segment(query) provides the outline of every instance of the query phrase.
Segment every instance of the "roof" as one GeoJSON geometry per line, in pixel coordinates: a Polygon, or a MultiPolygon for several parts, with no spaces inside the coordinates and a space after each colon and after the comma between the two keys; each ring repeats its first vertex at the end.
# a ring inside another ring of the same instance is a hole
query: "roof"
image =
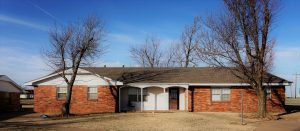
{"type": "Polygon", "coordinates": [[[22,88],[16,83],[8,77],[5,75],[0,75],[0,89],[1,87],[0,91],[15,92],[21,92],[22,90],[22,88]]]}
{"type": "MultiPolygon", "coordinates": [[[[231,70],[222,68],[210,67],[203,67],[173,68],[153,68],[131,67],[85,67],[81,69],[83,69],[102,76],[126,83],[245,83],[233,74],[231,70]]],[[[265,82],[270,83],[291,83],[284,79],[274,75],[268,74],[265,78],[265,82]]]]}

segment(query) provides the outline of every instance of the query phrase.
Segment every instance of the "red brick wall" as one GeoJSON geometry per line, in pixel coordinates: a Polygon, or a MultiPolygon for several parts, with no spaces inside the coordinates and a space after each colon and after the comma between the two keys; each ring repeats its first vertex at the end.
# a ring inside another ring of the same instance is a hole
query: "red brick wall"
{"type": "MultiPolygon", "coordinates": [[[[240,112],[241,110],[241,97],[240,93],[244,91],[244,111],[247,112],[257,112],[257,97],[254,90],[251,90],[250,88],[232,87],[231,90],[230,101],[224,102],[213,102],[211,99],[211,87],[190,87],[189,92],[189,109],[190,111],[201,112],[240,112]]],[[[271,99],[267,99],[267,111],[270,112],[285,112],[282,103],[285,99],[285,87],[283,86],[272,87],[272,92],[271,99]]]]}
{"type": "MultiPolygon", "coordinates": [[[[115,112],[116,104],[114,96],[112,95],[110,87],[100,86],[98,88],[98,99],[96,100],[88,100],[87,91],[87,86],[74,86],[73,89],[72,97],[71,102],[71,113],[78,114],[98,113],[103,112],[115,112]]],[[[61,113],[61,108],[64,102],[64,100],[58,100],[56,94],[57,96],[56,92],[57,88],[54,86],[39,86],[34,88],[34,110],[35,112],[48,113],[54,113],[56,114],[61,113]]]]}
{"type": "Polygon", "coordinates": [[[21,109],[20,98],[20,93],[9,93],[7,94],[7,92],[0,92],[0,112],[6,112],[15,111],[19,111],[21,109]],[[7,97],[6,95],[9,95],[9,98],[5,98],[7,97]]]}

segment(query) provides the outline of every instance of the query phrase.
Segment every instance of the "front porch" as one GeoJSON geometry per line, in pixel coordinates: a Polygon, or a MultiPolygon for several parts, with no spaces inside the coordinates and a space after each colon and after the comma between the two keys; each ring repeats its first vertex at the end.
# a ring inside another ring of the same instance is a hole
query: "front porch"
{"type": "Polygon", "coordinates": [[[134,84],[136,85],[132,85],[120,88],[119,93],[119,110],[120,112],[135,111],[170,111],[170,110],[174,111],[178,110],[183,111],[187,111],[188,109],[188,85],[156,85],[134,84]]]}

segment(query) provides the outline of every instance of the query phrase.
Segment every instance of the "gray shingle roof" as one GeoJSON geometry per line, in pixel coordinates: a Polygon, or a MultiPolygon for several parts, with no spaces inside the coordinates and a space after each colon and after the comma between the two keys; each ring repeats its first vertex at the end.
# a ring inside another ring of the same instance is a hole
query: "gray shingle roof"
{"type": "MultiPolygon", "coordinates": [[[[178,68],[152,68],[130,67],[84,67],[83,69],[87,70],[96,74],[126,83],[245,83],[235,76],[230,70],[210,67],[200,67],[178,68]]],[[[283,83],[290,82],[286,80],[271,74],[266,75],[266,82],[273,83],[283,83]]]]}

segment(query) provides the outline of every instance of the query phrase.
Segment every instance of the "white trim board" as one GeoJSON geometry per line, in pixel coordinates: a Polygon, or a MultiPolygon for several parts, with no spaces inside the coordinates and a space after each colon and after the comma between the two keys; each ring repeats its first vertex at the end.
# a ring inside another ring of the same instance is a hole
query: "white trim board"
{"type": "MultiPolygon", "coordinates": [[[[94,74],[86,70],[79,68],[78,70],[78,74],[75,81],[74,85],[123,85],[123,83],[118,81],[115,81],[109,78],[101,76],[97,74],[94,74]]],[[[23,85],[29,86],[42,85],[66,85],[66,82],[58,75],[63,71],[46,76],[42,77],[38,79],[27,82],[23,85]],[[61,79],[54,82],[55,79],[61,79]],[[48,79],[50,80],[47,80],[48,79]],[[43,81],[44,80],[46,81],[43,81]]],[[[69,70],[66,70],[66,76],[69,80],[70,79],[70,75],[67,74],[70,74],[71,69],[67,69],[69,70]]]]}

